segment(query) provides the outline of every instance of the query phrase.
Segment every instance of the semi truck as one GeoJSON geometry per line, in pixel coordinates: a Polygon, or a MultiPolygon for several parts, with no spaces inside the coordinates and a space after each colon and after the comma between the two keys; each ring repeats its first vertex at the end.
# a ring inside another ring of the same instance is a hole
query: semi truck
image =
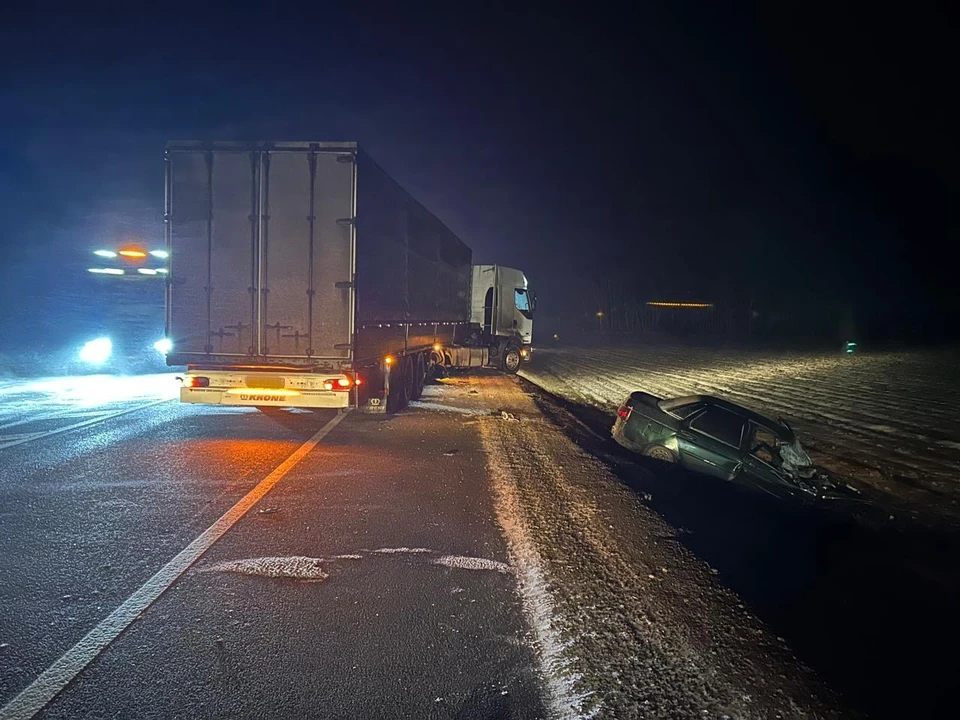
{"type": "Polygon", "coordinates": [[[168,267],[165,296],[166,363],[186,367],[179,396],[182,402],[267,407],[361,408],[371,412],[395,412],[419,397],[430,374],[457,368],[495,367],[512,374],[530,357],[535,297],[523,272],[499,265],[473,265],[471,249],[379,167],[355,142],[170,142],[165,155],[165,238],[168,267]]]}

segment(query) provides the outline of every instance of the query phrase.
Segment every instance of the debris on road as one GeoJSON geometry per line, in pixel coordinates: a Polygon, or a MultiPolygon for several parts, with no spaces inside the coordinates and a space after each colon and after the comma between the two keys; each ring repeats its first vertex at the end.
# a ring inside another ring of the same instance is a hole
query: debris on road
{"type": "Polygon", "coordinates": [[[453,448],[443,453],[444,456],[452,456],[458,453],[460,451],[456,448],[453,448]]]}
{"type": "Polygon", "coordinates": [[[258,510],[258,514],[265,515],[275,514],[280,512],[279,508],[272,507],[268,508],[262,508],[258,510]]]}

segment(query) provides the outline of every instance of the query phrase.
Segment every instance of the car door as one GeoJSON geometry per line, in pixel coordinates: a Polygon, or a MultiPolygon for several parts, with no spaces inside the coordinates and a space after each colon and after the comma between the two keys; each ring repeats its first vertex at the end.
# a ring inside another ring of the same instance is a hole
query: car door
{"type": "Polygon", "coordinates": [[[782,462],[777,445],[777,435],[772,429],[750,421],[744,434],[743,451],[743,471],[741,477],[742,481],[757,489],[780,498],[787,498],[803,495],[791,484],[784,480],[778,468],[782,462]]]}
{"type": "Polygon", "coordinates": [[[742,458],[740,449],[745,419],[730,410],[710,404],[704,410],[684,422],[678,434],[679,463],[690,470],[729,481],[735,478],[740,471],[742,458]]]}

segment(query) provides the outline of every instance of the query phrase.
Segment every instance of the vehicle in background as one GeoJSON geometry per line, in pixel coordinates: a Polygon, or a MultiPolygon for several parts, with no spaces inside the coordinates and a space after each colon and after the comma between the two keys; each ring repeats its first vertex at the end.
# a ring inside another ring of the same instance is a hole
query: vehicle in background
{"type": "Polygon", "coordinates": [[[726,481],[731,481],[782,498],[792,498],[811,503],[837,497],[838,490],[849,496],[849,488],[839,486],[817,470],[788,424],[781,420],[774,421],[746,408],[719,398],[704,395],[664,399],[642,392],[633,392],[618,410],[612,433],[614,439],[625,448],[666,463],[677,464],[687,469],[726,481]]]}
{"type": "Polygon", "coordinates": [[[263,406],[320,407],[362,406],[370,411],[395,411],[420,395],[431,368],[497,367],[513,374],[530,354],[535,300],[522,271],[497,265],[472,265],[472,250],[396,183],[353,142],[168,143],[166,158],[166,248],[169,258],[166,294],[167,365],[187,365],[180,396],[183,402],[263,406]]]}
{"type": "Polygon", "coordinates": [[[64,325],[75,330],[77,344],[71,351],[70,361],[63,364],[62,372],[131,373],[156,372],[164,368],[164,356],[167,344],[163,334],[163,317],[164,279],[167,273],[167,251],[134,242],[126,242],[111,249],[96,249],[83,277],[79,278],[79,297],[88,297],[96,309],[93,313],[89,302],[75,302],[65,307],[62,318],[64,325]]]}

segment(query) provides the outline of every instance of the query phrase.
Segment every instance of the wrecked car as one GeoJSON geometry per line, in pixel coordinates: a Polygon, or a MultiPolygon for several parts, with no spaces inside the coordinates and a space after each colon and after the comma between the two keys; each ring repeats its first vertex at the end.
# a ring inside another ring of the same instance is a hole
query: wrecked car
{"type": "Polygon", "coordinates": [[[806,502],[828,499],[837,488],[826,476],[819,473],[787,423],[781,420],[774,421],[751,410],[722,399],[710,396],[690,396],[664,400],[644,392],[633,392],[620,407],[612,430],[613,438],[625,448],[665,463],[677,464],[692,471],[740,484],[783,498],[793,498],[806,502]]]}

